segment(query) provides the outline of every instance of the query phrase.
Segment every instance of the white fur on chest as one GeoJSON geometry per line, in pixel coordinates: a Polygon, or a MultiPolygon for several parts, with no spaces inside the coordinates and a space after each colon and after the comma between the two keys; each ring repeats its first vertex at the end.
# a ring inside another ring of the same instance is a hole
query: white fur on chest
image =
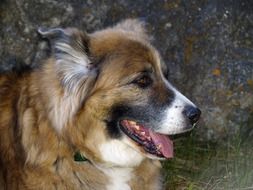
{"type": "Polygon", "coordinates": [[[109,184],[106,186],[107,190],[131,190],[131,188],[128,183],[131,179],[133,177],[132,170],[134,169],[130,168],[105,168],[101,170],[109,177],[109,184]]]}

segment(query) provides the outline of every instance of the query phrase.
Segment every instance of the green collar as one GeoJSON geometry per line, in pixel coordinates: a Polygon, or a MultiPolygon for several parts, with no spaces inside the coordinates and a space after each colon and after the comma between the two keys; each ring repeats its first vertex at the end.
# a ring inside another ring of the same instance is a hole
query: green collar
{"type": "Polygon", "coordinates": [[[79,151],[75,153],[74,156],[74,161],[79,162],[83,162],[90,161],[85,157],[84,157],[83,153],[82,155],[79,151]]]}

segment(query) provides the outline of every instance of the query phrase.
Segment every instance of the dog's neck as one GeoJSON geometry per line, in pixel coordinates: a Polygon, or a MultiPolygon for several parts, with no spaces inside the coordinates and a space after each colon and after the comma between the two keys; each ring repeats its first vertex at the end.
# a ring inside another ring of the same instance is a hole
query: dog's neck
{"type": "Polygon", "coordinates": [[[160,161],[147,159],[144,159],[138,166],[134,167],[112,167],[101,165],[95,165],[96,169],[97,168],[105,174],[109,180],[107,186],[106,184],[106,189],[109,190],[135,190],[139,189],[152,190],[158,190],[162,189],[162,181],[160,176],[160,172],[161,166],[160,161]]]}
{"type": "Polygon", "coordinates": [[[105,187],[109,190],[120,190],[118,189],[125,190],[131,190],[129,183],[129,182],[133,177],[133,168],[112,167],[110,167],[112,168],[99,167],[100,170],[109,178],[109,182],[107,186],[105,187]]]}

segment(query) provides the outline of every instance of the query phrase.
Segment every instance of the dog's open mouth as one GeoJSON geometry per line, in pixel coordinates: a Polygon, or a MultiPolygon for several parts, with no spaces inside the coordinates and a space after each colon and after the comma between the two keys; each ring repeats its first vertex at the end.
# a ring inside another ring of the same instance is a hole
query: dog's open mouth
{"type": "Polygon", "coordinates": [[[154,155],[161,158],[172,158],[173,156],[173,143],[169,138],[168,136],[160,134],[157,133],[148,128],[146,128],[142,125],[130,120],[123,120],[119,123],[121,124],[121,129],[125,134],[139,145],[147,152],[150,154],[154,155]]]}

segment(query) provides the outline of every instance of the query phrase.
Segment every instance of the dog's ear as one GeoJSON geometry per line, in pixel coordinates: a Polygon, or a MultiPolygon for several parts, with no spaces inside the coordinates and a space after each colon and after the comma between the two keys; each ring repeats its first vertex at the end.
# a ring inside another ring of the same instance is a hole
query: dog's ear
{"type": "Polygon", "coordinates": [[[134,33],[145,39],[149,39],[150,38],[147,33],[146,28],[146,24],[144,20],[138,19],[127,19],[119,23],[113,28],[118,29],[119,29],[124,31],[134,33]]]}
{"type": "Polygon", "coordinates": [[[52,52],[52,56],[56,59],[56,71],[60,79],[61,84],[70,92],[73,93],[77,90],[80,89],[82,84],[92,75],[94,76],[95,72],[94,66],[91,62],[89,54],[89,36],[86,34],[74,28],[61,29],[61,28],[48,29],[44,29],[40,28],[38,31],[40,35],[44,38],[48,39],[51,47],[52,52]]]}

